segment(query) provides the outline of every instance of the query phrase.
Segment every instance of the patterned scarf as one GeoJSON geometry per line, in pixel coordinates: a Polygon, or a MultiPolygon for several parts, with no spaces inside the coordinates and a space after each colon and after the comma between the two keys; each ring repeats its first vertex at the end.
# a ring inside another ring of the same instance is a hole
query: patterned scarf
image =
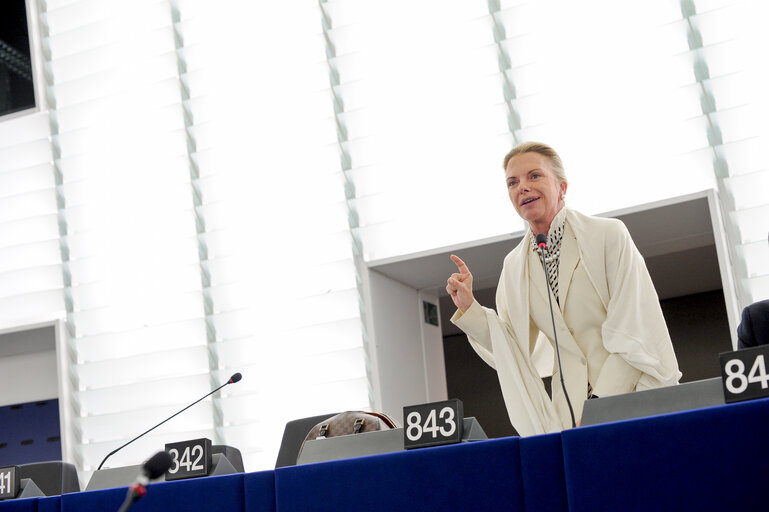
{"type": "MultiPolygon", "coordinates": [[[[559,305],[558,274],[558,270],[561,244],[563,237],[566,214],[566,209],[564,206],[555,216],[551,224],[548,235],[548,243],[545,252],[545,261],[549,284],[556,301],[559,305]]],[[[541,256],[535,240],[536,235],[530,232],[530,244],[532,249],[541,261],[541,256]]]]}

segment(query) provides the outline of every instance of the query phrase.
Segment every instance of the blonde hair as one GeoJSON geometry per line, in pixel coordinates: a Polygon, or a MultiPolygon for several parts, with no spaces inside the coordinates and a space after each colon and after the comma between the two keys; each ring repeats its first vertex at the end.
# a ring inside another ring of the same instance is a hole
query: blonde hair
{"type": "Polygon", "coordinates": [[[503,168],[506,172],[509,161],[516,156],[531,152],[538,153],[548,158],[553,172],[559,183],[568,183],[560,156],[553,148],[543,143],[537,142],[525,142],[518,145],[514,148],[504,157],[503,168]]]}

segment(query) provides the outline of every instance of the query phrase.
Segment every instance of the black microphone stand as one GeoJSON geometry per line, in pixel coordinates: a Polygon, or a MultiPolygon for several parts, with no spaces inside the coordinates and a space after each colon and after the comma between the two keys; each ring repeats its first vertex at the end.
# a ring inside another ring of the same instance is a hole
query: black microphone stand
{"type": "Polygon", "coordinates": [[[572,428],[576,427],[576,424],[573,410],[569,396],[565,387],[563,371],[562,369],[556,328],[550,288],[544,250],[547,244],[547,237],[543,234],[536,235],[537,244],[540,250],[546,282],[549,303],[555,344],[560,380],[561,384],[570,414],[572,424],[572,428]]]}
{"type": "Polygon", "coordinates": [[[107,454],[100,464],[96,471],[101,470],[103,465],[109,457],[125,447],[161,425],[178,415],[209,396],[218,391],[229,384],[237,382],[241,379],[241,373],[236,373],[225,383],[186,407],[139,435],[107,454]]]}
{"type": "Polygon", "coordinates": [[[123,502],[117,512],[127,512],[132,506],[135,502],[146,494],[146,489],[144,485],[137,483],[131,485],[123,502]]]}

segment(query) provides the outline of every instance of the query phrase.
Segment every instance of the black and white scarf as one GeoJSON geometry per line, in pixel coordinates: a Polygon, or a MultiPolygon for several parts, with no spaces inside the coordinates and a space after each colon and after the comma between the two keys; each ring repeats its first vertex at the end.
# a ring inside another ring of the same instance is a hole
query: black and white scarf
{"type": "MultiPolygon", "coordinates": [[[[545,250],[545,258],[546,272],[548,276],[548,281],[555,300],[559,303],[558,278],[559,274],[558,270],[559,264],[561,243],[563,238],[566,215],[566,210],[564,206],[556,215],[551,223],[548,235],[547,247],[545,250]]],[[[536,235],[530,232],[530,244],[532,249],[541,261],[541,256],[535,240],[536,235]]]]}

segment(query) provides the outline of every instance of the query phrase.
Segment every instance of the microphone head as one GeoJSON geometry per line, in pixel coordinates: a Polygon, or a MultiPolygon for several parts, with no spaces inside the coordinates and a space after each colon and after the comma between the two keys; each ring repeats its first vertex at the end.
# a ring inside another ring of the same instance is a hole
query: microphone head
{"type": "Polygon", "coordinates": [[[229,381],[229,383],[235,383],[239,382],[242,378],[241,372],[240,374],[239,372],[232,375],[229,381]]]}
{"type": "Polygon", "coordinates": [[[164,451],[159,451],[151,457],[143,464],[142,469],[145,475],[151,480],[158,478],[164,474],[172,465],[172,459],[171,455],[164,451]]]}
{"type": "Polygon", "coordinates": [[[539,248],[546,248],[547,246],[547,235],[541,233],[536,235],[536,243],[539,248]]]}

